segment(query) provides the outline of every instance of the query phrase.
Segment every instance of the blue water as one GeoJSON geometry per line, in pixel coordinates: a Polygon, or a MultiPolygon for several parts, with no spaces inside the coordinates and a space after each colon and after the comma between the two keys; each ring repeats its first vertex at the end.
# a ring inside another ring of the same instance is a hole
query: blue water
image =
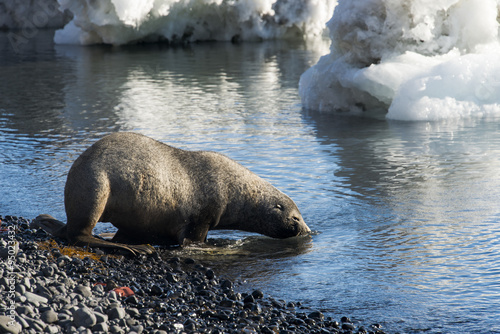
{"type": "Polygon", "coordinates": [[[124,47],[86,46],[53,46],[51,31],[42,31],[16,54],[10,46],[5,33],[0,36],[0,213],[32,218],[41,213],[49,213],[64,220],[63,191],[66,174],[71,164],[84,149],[103,135],[116,131],[136,131],[181,148],[216,150],[237,160],[288,194],[296,201],[313,233],[310,237],[282,240],[231,231],[211,233],[208,246],[179,251],[217,269],[218,275],[242,281],[244,289],[259,288],[278,299],[303,302],[304,306],[321,310],[337,319],[344,315],[361,324],[381,323],[388,332],[415,333],[500,333],[500,209],[500,123],[495,119],[465,119],[431,123],[425,122],[402,123],[386,121],[383,114],[369,113],[361,116],[329,115],[302,110],[297,90],[299,76],[328,50],[328,42],[274,42],[239,44],[209,43],[173,48],[162,45],[144,45],[124,47]]]}

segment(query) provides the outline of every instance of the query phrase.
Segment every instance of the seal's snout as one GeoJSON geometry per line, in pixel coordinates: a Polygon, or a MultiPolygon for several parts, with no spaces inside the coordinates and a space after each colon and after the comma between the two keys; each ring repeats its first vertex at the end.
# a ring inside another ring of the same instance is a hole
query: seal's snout
{"type": "Polygon", "coordinates": [[[306,235],[310,233],[311,231],[310,229],[301,217],[299,218],[294,216],[292,218],[294,222],[296,233],[297,236],[306,235]]]}

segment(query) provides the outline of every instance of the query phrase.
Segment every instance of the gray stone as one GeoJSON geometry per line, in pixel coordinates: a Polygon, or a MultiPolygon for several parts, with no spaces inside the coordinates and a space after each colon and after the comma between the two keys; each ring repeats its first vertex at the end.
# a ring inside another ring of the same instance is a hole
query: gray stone
{"type": "Polygon", "coordinates": [[[92,329],[93,332],[102,332],[107,333],[109,331],[109,327],[107,323],[103,322],[96,324],[92,329]]]}
{"type": "Polygon", "coordinates": [[[17,314],[22,315],[32,316],[34,313],[34,311],[32,307],[28,305],[19,305],[21,306],[17,306],[16,309],[17,314]]]}
{"type": "Polygon", "coordinates": [[[18,303],[22,304],[26,303],[27,299],[24,295],[19,295],[21,296],[16,296],[15,298],[15,302],[18,303]]]}
{"type": "Polygon", "coordinates": [[[112,325],[114,326],[110,326],[109,330],[111,333],[115,333],[119,334],[124,333],[124,330],[118,326],[116,325],[112,325]]]}
{"type": "Polygon", "coordinates": [[[16,315],[15,318],[16,322],[18,322],[22,327],[23,328],[28,328],[29,326],[28,322],[25,319],[18,315],[16,315]]]}
{"type": "Polygon", "coordinates": [[[58,334],[60,332],[60,328],[59,330],[58,326],[54,325],[50,325],[46,327],[45,332],[51,334],[58,334]]]}
{"type": "Polygon", "coordinates": [[[144,330],[144,326],[140,325],[142,324],[138,324],[136,325],[130,326],[130,330],[135,332],[139,334],[141,334],[144,330]]]}
{"type": "Polygon", "coordinates": [[[48,299],[51,299],[53,294],[52,293],[48,288],[44,286],[38,285],[35,290],[34,292],[39,295],[48,299]]]}
{"type": "Polygon", "coordinates": [[[85,307],[76,310],[73,314],[73,321],[74,325],[78,328],[82,326],[86,328],[90,328],[94,326],[96,323],[96,317],[93,311],[85,307]]]}
{"type": "Polygon", "coordinates": [[[0,286],[8,287],[10,282],[9,283],[9,279],[7,277],[4,277],[0,278],[0,286]]]}
{"type": "Polygon", "coordinates": [[[74,292],[84,296],[85,297],[89,297],[92,295],[92,291],[91,291],[90,287],[82,285],[79,285],[75,287],[74,292]]]}
{"type": "Polygon", "coordinates": [[[96,285],[91,289],[95,292],[97,292],[101,294],[105,292],[104,287],[103,285],[99,284],[96,285]]]}
{"type": "Polygon", "coordinates": [[[40,319],[46,323],[48,323],[50,324],[58,321],[58,315],[55,311],[51,310],[49,310],[44,312],[43,312],[40,317],[40,319]]]}
{"type": "Polygon", "coordinates": [[[27,299],[27,301],[32,303],[35,304],[40,303],[44,304],[48,303],[48,299],[42,296],[27,291],[24,295],[27,299]]]}
{"type": "Polygon", "coordinates": [[[77,329],[77,333],[80,334],[92,334],[92,331],[90,329],[86,328],[85,328],[82,326],[77,329]]]}
{"type": "Polygon", "coordinates": [[[108,316],[99,312],[94,312],[94,313],[96,317],[96,322],[98,323],[107,322],[108,320],[108,316]]]}
{"type": "Polygon", "coordinates": [[[20,282],[20,284],[22,284],[28,289],[32,288],[31,287],[31,282],[29,278],[27,277],[23,277],[20,282]]]}
{"type": "Polygon", "coordinates": [[[27,259],[27,257],[25,253],[23,253],[19,252],[17,256],[16,261],[22,264],[26,263],[27,259]]]}
{"type": "Polygon", "coordinates": [[[14,321],[8,316],[0,316],[0,332],[3,333],[12,333],[16,334],[21,332],[22,328],[20,324],[14,321]]]}
{"type": "Polygon", "coordinates": [[[184,330],[184,325],[179,323],[175,323],[174,325],[173,323],[173,326],[176,330],[178,332],[183,332],[184,330]]]}
{"type": "Polygon", "coordinates": [[[55,272],[54,268],[50,266],[48,266],[44,268],[43,267],[42,272],[43,276],[47,277],[51,277],[54,276],[55,272]]]}
{"type": "Polygon", "coordinates": [[[130,307],[132,308],[127,308],[126,312],[133,318],[137,318],[140,317],[140,311],[136,308],[134,308],[130,307]]]}
{"type": "Polygon", "coordinates": [[[107,314],[110,320],[116,319],[120,319],[124,318],[126,314],[126,310],[124,308],[118,307],[113,307],[108,310],[107,314]]]}
{"type": "Polygon", "coordinates": [[[18,254],[19,250],[19,242],[15,241],[12,243],[8,243],[3,240],[1,241],[3,241],[0,245],[0,258],[7,259],[11,256],[15,256],[18,254]]]}
{"type": "Polygon", "coordinates": [[[23,284],[16,284],[15,289],[15,291],[19,292],[22,296],[27,290],[27,289],[25,285],[23,284]]]}
{"type": "Polygon", "coordinates": [[[29,328],[33,329],[37,332],[43,332],[44,329],[47,325],[42,321],[37,319],[29,318],[25,318],[25,319],[29,325],[29,328]]]}

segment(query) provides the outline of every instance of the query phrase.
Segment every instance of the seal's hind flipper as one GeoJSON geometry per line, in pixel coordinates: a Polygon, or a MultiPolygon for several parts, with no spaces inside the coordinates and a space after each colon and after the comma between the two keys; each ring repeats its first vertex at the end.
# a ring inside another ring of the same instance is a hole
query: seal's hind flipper
{"type": "Polygon", "coordinates": [[[84,246],[100,248],[112,248],[125,250],[130,252],[134,255],[141,254],[151,254],[155,252],[155,250],[152,246],[144,244],[142,245],[130,245],[103,240],[90,236],[81,235],[73,239],[69,242],[77,246],[84,246]]]}
{"type": "Polygon", "coordinates": [[[30,225],[30,228],[34,229],[36,228],[40,228],[53,236],[65,238],[66,237],[65,232],[66,225],[61,221],[56,219],[50,215],[46,214],[42,214],[37,216],[30,225]]]}
{"type": "Polygon", "coordinates": [[[120,243],[116,243],[96,238],[90,235],[81,235],[75,238],[67,238],[66,231],[66,224],[47,214],[43,214],[36,217],[34,221],[30,224],[30,228],[40,228],[54,236],[68,239],[69,243],[78,246],[86,246],[100,248],[111,248],[122,249],[130,252],[135,255],[140,254],[151,254],[155,252],[155,249],[149,245],[128,245],[120,243]]]}

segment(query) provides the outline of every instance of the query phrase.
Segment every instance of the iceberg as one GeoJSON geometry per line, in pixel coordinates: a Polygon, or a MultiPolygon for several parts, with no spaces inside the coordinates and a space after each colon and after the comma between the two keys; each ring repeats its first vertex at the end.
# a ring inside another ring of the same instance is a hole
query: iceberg
{"type": "Polygon", "coordinates": [[[85,0],[59,0],[60,10],[71,12],[74,19],[62,29],[56,32],[55,42],[59,44],[104,44],[120,45],[129,43],[150,42],[186,43],[200,41],[245,41],[304,37],[322,35],[326,30],[326,23],[331,16],[337,2],[333,0],[168,0],[147,0],[143,1],[117,0],[90,1],[85,0]]]}
{"type": "Polygon", "coordinates": [[[386,0],[340,0],[327,24],[330,30],[331,45],[329,54],[324,56],[312,67],[302,75],[299,84],[299,92],[304,108],[324,112],[344,111],[358,113],[368,110],[387,110],[386,118],[398,120],[435,120],[465,117],[500,116],[500,70],[499,15],[500,0],[410,0],[406,1],[386,0]]]}

